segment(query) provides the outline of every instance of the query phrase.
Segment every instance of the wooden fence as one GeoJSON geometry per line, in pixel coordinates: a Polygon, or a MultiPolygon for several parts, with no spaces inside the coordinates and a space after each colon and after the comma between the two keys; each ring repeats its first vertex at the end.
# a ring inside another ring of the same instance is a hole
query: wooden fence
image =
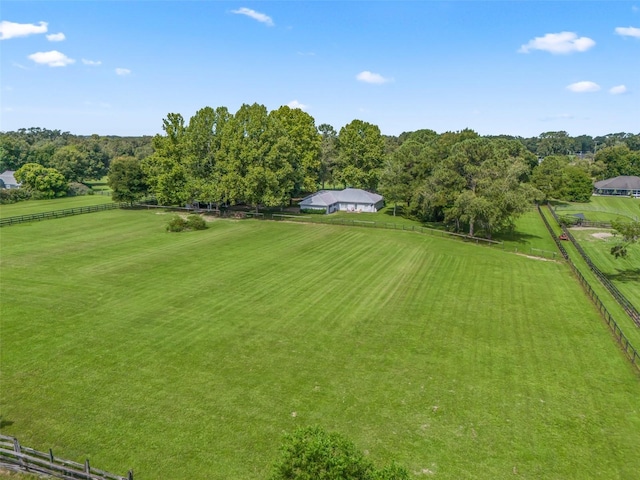
{"type": "MultiPolygon", "coordinates": [[[[598,309],[603,318],[612,331],[616,339],[627,357],[636,368],[640,369],[640,353],[630,342],[618,325],[613,317],[607,309],[591,286],[573,262],[561,241],[553,230],[546,217],[539,206],[537,206],[538,211],[558,248],[582,286],[585,291],[598,309]]],[[[550,212],[553,209],[549,208],[550,212]]]]}
{"type": "Polygon", "coordinates": [[[549,207],[550,212],[567,237],[571,242],[592,271],[603,285],[611,294],[621,306],[638,327],[640,327],[640,313],[636,308],[592,261],[584,250],[551,207],[549,207]]]}
{"type": "Polygon", "coordinates": [[[23,215],[8,217],[0,219],[0,227],[35,221],[38,221],[55,218],[60,218],[82,214],[127,207],[132,205],[125,203],[110,203],[108,204],[104,204],[80,207],[68,209],[45,212],[23,215]]]}
{"type": "Polygon", "coordinates": [[[116,475],[91,467],[88,459],[83,464],[55,457],[51,449],[46,453],[22,446],[16,438],[0,434],[0,466],[8,470],[31,473],[37,475],[44,475],[67,480],[133,480],[133,470],[129,471],[126,477],[116,475]]]}

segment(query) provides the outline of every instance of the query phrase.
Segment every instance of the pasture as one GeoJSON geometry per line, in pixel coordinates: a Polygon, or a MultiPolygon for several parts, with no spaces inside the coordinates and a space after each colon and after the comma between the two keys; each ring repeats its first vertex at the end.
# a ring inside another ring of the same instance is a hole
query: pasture
{"type": "Polygon", "coordinates": [[[57,199],[39,200],[32,200],[24,201],[12,204],[0,204],[0,218],[46,212],[101,204],[112,203],[112,197],[105,195],[83,195],[85,196],[65,197],[57,199]]]}
{"type": "Polygon", "coordinates": [[[1,228],[0,274],[2,387],[0,394],[1,432],[19,437],[24,445],[56,452],[119,474],[133,467],[137,479],[266,479],[283,433],[301,425],[317,424],[348,436],[378,464],[397,459],[419,478],[432,473],[443,479],[472,478],[633,478],[640,469],[640,388],[639,375],[620,353],[609,331],[563,263],[528,258],[496,249],[410,232],[279,222],[217,220],[205,231],[170,234],[163,229],[169,217],[154,211],[110,211],[1,228]]]}
{"type": "Polygon", "coordinates": [[[603,196],[592,196],[589,203],[558,203],[555,208],[558,215],[566,215],[578,213],[583,213],[588,221],[609,222],[616,220],[629,221],[634,220],[638,221],[640,218],[640,199],[625,197],[603,196]]]}
{"type": "Polygon", "coordinates": [[[636,307],[640,310],[640,245],[633,245],[628,248],[628,257],[615,259],[610,253],[611,248],[621,241],[613,235],[613,230],[585,228],[572,228],[571,232],[590,258],[597,266],[636,307]]]}

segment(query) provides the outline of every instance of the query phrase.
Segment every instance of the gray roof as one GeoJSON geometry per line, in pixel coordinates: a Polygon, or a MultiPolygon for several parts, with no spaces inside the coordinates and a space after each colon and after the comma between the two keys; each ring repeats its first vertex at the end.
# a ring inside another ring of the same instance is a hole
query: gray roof
{"type": "Polygon", "coordinates": [[[332,191],[322,190],[315,193],[304,198],[300,203],[310,206],[326,207],[338,203],[348,203],[371,204],[375,204],[383,200],[382,196],[374,193],[368,192],[364,190],[352,188],[348,188],[341,191],[332,191]]]}
{"type": "Polygon", "coordinates": [[[630,190],[640,190],[640,177],[636,176],[620,176],[596,182],[595,183],[595,188],[600,189],[630,190]]]}
{"type": "Polygon", "coordinates": [[[15,171],[7,170],[1,174],[0,175],[0,179],[4,185],[6,187],[11,186],[15,186],[20,185],[15,178],[14,175],[15,171]]]}

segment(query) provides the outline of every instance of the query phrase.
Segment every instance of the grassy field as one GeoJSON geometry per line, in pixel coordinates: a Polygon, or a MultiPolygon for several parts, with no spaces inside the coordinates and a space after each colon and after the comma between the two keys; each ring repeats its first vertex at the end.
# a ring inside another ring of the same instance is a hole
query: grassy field
{"type": "Polygon", "coordinates": [[[67,197],[57,199],[41,200],[31,200],[10,204],[0,205],[0,218],[37,213],[94,205],[103,204],[112,202],[112,197],[105,195],[83,195],[85,196],[67,197]]]}
{"type": "MultiPolygon", "coordinates": [[[[265,479],[283,433],[301,425],[318,424],[347,435],[379,465],[395,458],[419,478],[431,472],[444,479],[484,478],[611,479],[632,479],[640,469],[640,379],[619,351],[608,330],[563,263],[537,260],[497,250],[409,232],[292,223],[218,220],[207,231],[170,234],[163,229],[169,217],[156,212],[115,210],[0,229],[1,365],[0,413],[3,433],[18,436],[25,445],[79,461],[89,456],[93,466],[122,474],[133,467],[137,479],[265,479]]],[[[535,230],[515,237],[516,242],[543,232],[533,216],[523,221],[535,230]]]]}
{"type": "Polygon", "coordinates": [[[560,203],[556,205],[556,211],[560,215],[579,213],[584,213],[586,220],[595,221],[610,222],[613,220],[620,220],[627,221],[640,219],[640,199],[625,197],[601,196],[592,196],[590,202],[586,203],[560,203]]]}
{"type": "Polygon", "coordinates": [[[572,228],[572,233],[588,255],[598,267],[640,311],[640,245],[629,246],[627,258],[621,258],[617,259],[610,254],[611,248],[620,241],[612,236],[613,231],[602,229],[572,228]]]}

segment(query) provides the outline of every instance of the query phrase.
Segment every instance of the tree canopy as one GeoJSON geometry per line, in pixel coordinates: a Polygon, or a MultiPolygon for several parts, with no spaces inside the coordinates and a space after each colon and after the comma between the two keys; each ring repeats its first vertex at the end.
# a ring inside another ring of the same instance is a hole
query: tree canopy
{"type": "Polygon", "coordinates": [[[18,169],[15,173],[16,180],[22,184],[22,187],[27,189],[33,193],[34,198],[40,198],[47,199],[65,196],[67,193],[68,183],[64,176],[54,168],[47,168],[35,163],[27,163],[18,169]]]}

